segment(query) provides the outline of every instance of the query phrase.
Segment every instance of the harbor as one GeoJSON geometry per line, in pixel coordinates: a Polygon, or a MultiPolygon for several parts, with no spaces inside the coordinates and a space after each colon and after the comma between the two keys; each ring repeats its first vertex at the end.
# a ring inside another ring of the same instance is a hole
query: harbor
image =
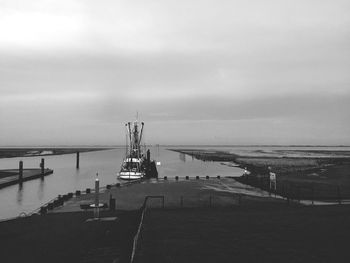
{"type": "MultiPolygon", "coordinates": [[[[53,173],[49,176],[28,181],[22,184],[9,186],[0,190],[0,197],[8,200],[6,207],[14,209],[7,214],[2,213],[0,229],[6,245],[2,247],[2,261],[7,262],[24,261],[27,253],[31,253],[31,259],[37,262],[46,262],[48,256],[51,262],[127,262],[138,263],[155,261],[160,262],[211,262],[218,259],[222,262],[230,262],[234,259],[243,262],[253,262],[261,258],[270,262],[294,262],[298,258],[302,257],[310,262],[320,262],[322,252],[330,239],[335,245],[328,249],[327,258],[334,258],[338,260],[344,258],[344,241],[339,235],[348,236],[348,221],[343,220],[349,216],[349,205],[327,203],[320,205],[316,201],[308,204],[300,200],[278,195],[270,189],[263,189],[239,180],[247,171],[234,162],[229,152],[235,151],[236,158],[242,149],[229,147],[198,147],[190,150],[177,147],[154,146],[149,148],[155,162],[159,162],[158,177],[135,180],[122,180],[118,177],[116,160],[123,164],[125,157],[125,147],[106,150],[45,157],[45,164],[53,168],[53,173]],[[258,236],[262,242],[256,251],[256,232],[264,233],[258,236]],[[296,250],[287,250],[296,244],[304,244],[296,250]],[[337,226],[332,230],[325,227],[330,224],[337,226]],[[317,221],[318,216],[328,220],[317,221]],[[318,232],[320,228],[324,229],[321,236],[318,232]],[[317,249],[310,251],[315,246],[309,244],[317,244],[317,249]],[[214,153],[216,160],[210,160],[214,153]],[[273,253],[276,249],[281,252],[273,253]]],[[[0,159],[3,166],[9,166],[18,162],[19,158],[0,159]]],[[[22,158],[24,163],[31,165],[38,162],[38,156],[22,158]]]]}

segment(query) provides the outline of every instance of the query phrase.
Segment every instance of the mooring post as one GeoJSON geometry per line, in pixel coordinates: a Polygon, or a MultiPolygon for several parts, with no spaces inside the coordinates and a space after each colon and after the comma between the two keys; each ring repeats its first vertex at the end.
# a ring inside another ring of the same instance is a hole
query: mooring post
{"type": "Polygon", "coordinates": [[[23,179],[23,161],[21,161],[23,160],[19,161],[19,183],[22,183],[23,179]]]}
{"type": "Polygon", "coordinates": [[[116,200],[117,199],[113,198],[112,194],[110,194],[109,205],[109,210],[111,211],[115,211],[116,207],[116,200]]]}
{"type": "Polygon", "coordinates": [[[45,168],[45,161],[43,157],[41,160],[40,166],[41,170],[41,176],[44,176],[45,168]]]}
{"type": "Polygon", "coordinates": [[[79,169],[79,163],[80,159],[79,161],[80,157],[80,152],[77,152],[76,155],[76,169],[79,169]]]}

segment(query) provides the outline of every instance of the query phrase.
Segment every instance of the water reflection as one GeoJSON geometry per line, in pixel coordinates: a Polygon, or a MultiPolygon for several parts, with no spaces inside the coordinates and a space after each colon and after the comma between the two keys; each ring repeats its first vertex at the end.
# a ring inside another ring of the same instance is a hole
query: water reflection
{"type": "Polygon", "coordinates": [[[18,198],[16,198],[18,206],[19,205],[21,205],[23,200],[23,183],[19,183],[18,186],[17,195],[16,197],[18,198]]]}
{"type": "Polygon", "coordinates": [[[182,162],[186,162],[186,155],[183,153],[179,153],[179,158],[182,162]]]}
{"type": "Polygon", "coordinates": [[[45,184],[45,180],[43,176],[40,180],[38,191],[38,198],[39,200],[43,200],[45,195],[44,196],[45,184]]]}
{"type": "MultiPolygon", "coordinates": [[[[76,154],[71,154],[45,157],[46,166],[54,170],[54,174],[46,176],[44,180],[38,179],[24,182],[22,186],[15,185],[1,189],[0,192],[0,208],[1,213],[0,218],[8,218],[13,216],[17,216],[22,212],[30,212],[59,195],[94,187],[94,181],[98,171],[101,187],[110,184],[114,184],[118,182],[116,174],[125,156],[125,147],[110,150],[82,153],[80,155],[80,169],[76,169],[75,163],[76,159],[76,154]]],[[[161,162],[162,166],[157,166],[159,177],[162,178],[166,176],[169,178],[190,176],[191,177],[208,175],[213,176],[219,174],[223,176],[233,176],[242,174],[242,169],[225,166],[212,162],[203,162],[195,159],[189,162],[183,154],[179,157],[178,153],[171,151],[157,145],[150,148],[152,159],[161,162]]],[[[0,159],[0,167],[9,168],[17,167],[20,158],[10,158],[6,159],[0,159]]],[[[26,168],[37,167],[39,157],[25,157],[26,168]]]]}

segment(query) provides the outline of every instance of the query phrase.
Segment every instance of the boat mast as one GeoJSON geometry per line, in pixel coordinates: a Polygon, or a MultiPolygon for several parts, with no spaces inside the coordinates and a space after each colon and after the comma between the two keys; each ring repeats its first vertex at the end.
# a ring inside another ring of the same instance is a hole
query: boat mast
{"type": "Polygon", "coordinates": [[[143,131],[144,126],[144,122],[141,122],[141,127],[140,138],[139,142],[141,146],[142,141],[143,131]]]}
{"type": "Polygon", "coordinates": [[[132,139],[131,135],[132,137],[131,132],[131,124],[132,123],[128,122],[128,126],[129,140],[130,143],[129,148],[129,153],[131,156],[132,152],[132,147],[133,149],[132,143],[132,139]]]}
{"type": "Polygon", "coordinates": [[[126,143],[125,146],[125,154],[127,157],[128,151],[128,144],[129,146],[128,141],[129,134],[128,129],[128,125],[126,122],[125,126],[126,130],[125,129],[126,133],[125,142],[126,143]]]}

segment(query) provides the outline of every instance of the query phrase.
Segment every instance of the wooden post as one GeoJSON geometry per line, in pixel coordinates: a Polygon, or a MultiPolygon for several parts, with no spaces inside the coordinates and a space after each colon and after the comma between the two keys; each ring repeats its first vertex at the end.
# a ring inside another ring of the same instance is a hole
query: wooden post
{"type": "Polygon", "coordinates": [[[43,157],[41,160],[40,166],[41,170],[41,176],[44,176],[45,168],[45,161],[43,157]]]}
{"type": "Polygon", "coordinates": [[[22,159],[19,163],[19,183],[22,183],[23,179],[23,163],[22,159]]]}
{"type": "Polygon", "coordinates": [[[80,157],[80,152],[77,152],[76,155],[76,169],[79,169],[80,165],[80,162],[79,164],[80,160],[79,161],[80,157]]]}

